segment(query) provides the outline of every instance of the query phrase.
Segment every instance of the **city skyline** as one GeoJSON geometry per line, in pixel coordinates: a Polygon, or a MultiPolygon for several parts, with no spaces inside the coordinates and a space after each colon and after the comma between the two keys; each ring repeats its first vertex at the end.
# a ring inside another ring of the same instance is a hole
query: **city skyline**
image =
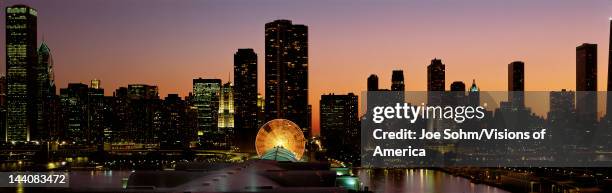
{"type": "MultiPolygon", "coordinates": [[[[128,3],[123,7],[115,10],[119,2],[104,3],[100,2],[81,4],[69,0],[53,6],[44,3],[24,1],[39,12],[39,43],[43,38],[54,52],[56,84],[59,89],[73,82],[87,83],[94,78],[100,79],[107,95],[111,95],[115,89],[125,85],[141,83],[159,86],[161,96],[177,92],[184,98],[191,89],[191,80],[198,77],[209,78],[220,78],[225,82],[228,73],[233,71],[233,54],[236,49],[251,47],[258,53],[258,82],[259,92],[263,94],[264,53],[263,48],[263,24],[278,19],[287,19],[310,26],[310,62],[309,103],[313,105],[313,128],[318,130],[318,100],[321,94],[333,92],[339,94],[352,92],[359,93],[366,90],[366,79],[371,73],[380,76],[380,89],[390,89],[391,69],[404,69],[406,90],[426,90],[426,66],[432,58],[442,58],[447,69],[446,82],[476,80],[480,88],[486,91],[505,90],[506,81],[499,74],[506,74],[504,66],[515,60],[525,61],[525,90],[546,91],[564,89],[575,90],[575,57],[575,47],[585,42],[598,44],[600,48],[607,48],[608,19],[597,14],[580,15],[591,20],[581,21],[592,25],[597,24],[597,28],[580,28],[589,32],[573,34],[579,38],[565,38],[567,32],[559,32],[558,37],[546,37],[523,45],[525,50],[500,46],[493,47],[503,55],[483,56],[478,51],[478,45],[485,45],[482,49],[487,50],[503,41],[498,39],[509,38],[519,44],[525,42],[516,38],[542,35],[546,32],[530,33],[518,29],[514,34],[494,33],[505,28],[488,27],[487,38],[477,38],[477,30],[460,30],[468,37],[442,37],[447,32],[436,32],[425,38],[434,45],[423,46],[427,41],[408,42],[415,37],[397,36],[402,33],[409,33],[405,27],[412,25],[423,25],[408,19],[399,26],[390,26],[395,20],[371,24],[377,19],[326,21],[321,18],[288,11],[275,15],[258,13],[256,18],[250,19],[246,23],[230,20],[245,31],[230,32],[223,40],[232,39],[226,44],[222,41],[205,42],[211,38],[219,38],[219,32],[214,29],[194,32],[212,33],[218,36],[186,36],[191,39],[202,37],[200,41],[188,42],[180,37],[181,33],[193,33],[186,29],[179,28],[177,35],[136,37],[138,29],[130,24],[148,29],[169,25],[169,21],[157,23],[145,22],[144,13],[121,13],[122,8],[126,10],[134,3],[128,3]],[[122,21],[95,20],[102,16],[94,14],[85,18],[92,18],[102,26],[118,26],[117,31],[106,34],[104,30],[94,33],[86,28],[94,25],[81,25],[78,20],[64,28],[56,26],[68,13],[56,14],[65,2],[74,3],[76,7],[89,10],[87,6],[103,5],[129,20],[122,21]],[[446,47],[443,43],[448,42],[454,46],[469,43],[472,38],[491,41],[477,43],[464,50],[437,47],[446,47]],[[203,43],[205,49],[185,49],[183,55],[161,46],[172,47],[182,43],[184,47],[198,48],[203,43]],[[114,44],[100,42],[105,41],[115,42],[112,37],[125,42],[126,47],[100,48],[114,44]],[[369,24],[379,27],[388,26],[391,32],[367,31],[369,24]],[[67,30],[79,30],[72,40],[62,41],[72,36],[58,35],[67,30]],[[385,34],[395,38],[401,37],[398,43],[391,43],[385,38],[376,35],[385,34]],[[545,72],[566,78],[552,79],[536,75],[545,72]],[[359,47],[360,43],[377,48],[386,48],[379,51],[359,47]],[[169,58],[154,55],[150,52],[168,52],[169,58]],[[351,68],[351,72],[338,76],[337,71],[351,68]],[[70,51],[86,48],[78,56],[70,51]],[[539,45],[548,41],[561,41],[548,45],[539,45]],[[175,63],[175,57],[186,57],[192,60],[180,59],[175,63]],[[352,31],[353,28],[361,28],[366,32],[352,31]],[[335,27],[350,27],[343,30],[332,29],[335,27]],[[558,49],[544,49],[540,46],[557,48],[558,49]],[[159,77],[160,72],[168,73],[159,77]],[[376,40],[383,41],[377,45],[376,40]],[[218,51],[212,50],[221,47],[218,51]]],[[[605,49],[599,49],[599,82],[607,82],[607,54],[605,49]]],[[[547,26],[558,30],[567,26],[590,26],[577,21],[563,24],[540,23],[533,28],[542,30],[547,26]]],[[[205,9],[216,6],[222,10],[249,6],[203,0],[205,9]]],[[[146,10],[166,20],[171,11],[161,9],[165,3],[157,2],[146,10]]],[[[205,15],[191,15],[190,23],[207,29],[205,15]]],[[[522,7],[518,3],[508,9],[516,11],[525,8],[524,12],[533,17],[533,8],[522,7]]],[[[464,20],[461,24],[479,23],[475,15],[463,13],[459,16],[471,18],[477,21],[464,20]]],[[[541,13],[534,19],[540,22],[551,21],[555,18],[541,13]]],[[[374,9],[388,10],[396,1],[376,5],[374,9]]],[[[323,15],[341,7],[337,2],[323,10],[323,15]]],[[[511,23],[527,22],[527,18],[502,18],[511,23]]],[[[574,3],[564,2],[552,7],[554,11],[565,10],[561,5],[567,6],[574,3]]],[[[590,1],[591,10],[610,9],[610,5],[598,7],[590,1]]],[[[292,8],[307,3],[301,2],[294,4],[281,4],[276,6],[292,8]]],[[[367,3],[359,2],[349,9],[363,9],[367,3]]],[[[209,26],[223,26],[233,29],[229,24],[213,23],[209,26]]],[[[493,10],[501,9],[500,5],[489,3],[493,10]]],[[[606,84],[599,84],[597,90],[605,90],[606,84]]],[[[194,12],[186,11],[180,17],[189,16],[194,12]]],[[[181,7],[188,3],[183,2],[171,5],[181,7]]],[[[210,13],[215,16],[228,16],[222,13],[210,13]]],[[[413,3],[422,6],[435,6],[429,4],[413,3]]],[[[392,15],[401,10],[390,9],[392,15]]],[[[442,4],[440,9],[451,6],[442,4]]],[[[190,24],[175,23],[180,26],[190,24]]],[[[536,8],[545,5],[535,4],[536,8]]],[[[340,15],[338,19],[348,16],[340,15]]],[[[432,29],[440,28],[433,25],[432,29]]],[[[444,85],[447,90],[450,85],[444,85]]],[[[437,21],[441,18],[433,17],[437,21]]]]}

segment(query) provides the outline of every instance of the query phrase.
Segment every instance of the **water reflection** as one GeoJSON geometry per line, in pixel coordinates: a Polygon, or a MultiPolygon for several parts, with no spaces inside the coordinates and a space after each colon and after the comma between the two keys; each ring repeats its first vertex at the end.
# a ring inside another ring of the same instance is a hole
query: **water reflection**
{"type": "Polygon", "coordinates": [[[453,176],[443,172],[425,169],[395,169],[391,170],[379,169],[375,170],[367,169],[364,169],[355,171],[359,177],[364,187],[368,187],[369,190],[377,193],[397,193],[401,192],[414,193],[443,193],[447,192],[460,193],[508,193],[508,192],[498,188],[482,184],[475,184],[464,178],[453,176]]]}
{"type": "MultiPolygon", "coordinates": [[[[475,184],[464,178],[453,176],[443,172],[425,169],[400,169],[386,170],[380,169],[376,170],[364,169],[353,171],[360,178],[362,187],[368,187],[369,190],[378,193],[399,193],[403,192],[410,193],[507,193],[509,192],[494,187],[482,184],[475,184]]],[[[70,173],[70,187],[75,190],[110,190],[121,191],[125,186],[125,180],[133,171],[112,171],[74,171],[70,173]]],[[[7,192],[37,192],[41,189],[17,187],[7,192]]]]}

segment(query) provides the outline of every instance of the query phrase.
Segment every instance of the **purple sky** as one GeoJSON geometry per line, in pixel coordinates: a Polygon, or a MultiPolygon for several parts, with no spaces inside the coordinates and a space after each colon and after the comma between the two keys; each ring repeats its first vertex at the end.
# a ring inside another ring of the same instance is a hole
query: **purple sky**
{"type": "MultiPolygon", "coordinates": [[[[422,0],[418,1],[398,0],[379,1],[369,0],[177,0],[64,0],[40,1],[0,1],[3,7],[19,3],[29,5],[37,9],[39,14],[39,42],[43,35],[53,54],[58,88],[66,87],[68,82],[88,83],[90,79],[99,78],[108,96],[118,87],[133,83],[159,84],[162,97],[169,93],[178,93],[183,96],[190,92],[192,79],[199,77],[228,79],[233,70],[233,54],[237,48],[254,48],[259,56],[259,74],[260,90],[263,94],[263,66],[264,24],[276,19],[289,19],[309,26],[310,42],[310,102],[313,106],[314,124],[318,127],[318,101],[321,94],[331,92],[344,93],[365,91],[367,76],[372,73],[378,74],[382,88],[389,88],[391,69],[401,69],[405,71],[407,90],[426,90],[426,66],[433,57],[441,58],[447,69],[447,85],[458,79],[469,84],[474,77],[482,90],[506,90],[507,64],[515,60],[523,60],[526,64],[526,89],[539,91],[575,88],[575,47],[584,42],[599,43],[599,89],[605,89],[609,23],[608,17],[612,15],[612,0],[577,1],[573,0],[513,0],[422,0]]],[[[0,68],[5,69],[4,58],[0,68]]]]}

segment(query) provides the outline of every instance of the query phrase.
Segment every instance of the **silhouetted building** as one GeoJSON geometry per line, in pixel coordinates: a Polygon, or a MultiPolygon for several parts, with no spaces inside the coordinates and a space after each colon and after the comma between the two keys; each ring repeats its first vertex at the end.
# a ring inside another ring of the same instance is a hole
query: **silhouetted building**
{"type": "Polygon", "coordinates": [[[431,105],[442,105],[442,99],[443,91],[445,91],[445,66],[440,59],[434,58],[431,62],[427,67],[427,88],[428,94],[427,92],[428,98],[427,103],[431,105]]]}
{"type": "Polygon", "coordinates": [[[447,98],[446,104],[453,105],[465,105],[467,101],[466,100],[466,88],[465,84],[461,81],[454,81],[450,86],[450,92],[447,93],[445,97],[447,98]]]}
{"type": "MultiPolygon", "coordinates": [[[[0,107],[5,107],[6,105],[6,101],[7,87],[6,76],[0,76],[0,107]]],[[[3,140],[5,136],[3,134],[2,136],[3,140]]]]}
{"type": "Polygon", "coordinates": [[[133,99],[159,99],[159,94],[158,87],[144,84],[129,84],[127,88],[127,94],[128,98],[133,99]]]}
{"type": "Polygon", "coordinates": [[[576,48],[576,111],[578,120],[586,130],[588,132],[593,128],[597,120],[597,45],[585,43],[576,48]]]}
{"type": "Polygon", "coordinates": [[[392,78],[391,91],[405,91],[404,76],[403,71],[401,70],[393,70],[392,74],[392,78]]]}
{"type": "Polygon", "coordinates": [[[309,124],[308,109],[308,28],[304,25],[294,25],[290,20],[276,20],[265,25],[265,113],[266,121],[279,118],[287,119],[295,123],[301,127],[306,137],[309,138],[311,130],[309,124]]]}
{"type": "Polygon", "coordinates": [[[104,90],[101,86],[100,80],[95,79],[90,81],[90,86],[88,92],[88,128],[87,132],[88,138],[92,140],[92,143],[98,145],[102,145],[104,141],[104,131],[106,127],[106,122],[108,122],[107,116],[113,112],[107,112],[108,108],[107,107],[106,99],[104,95],[104,90]]]}
{"type": "Polygon", "coordinates": [[[379,89],[379,83],[378,76],[374,74],[372,74],[368,77],[367,82],[367,91],[378,91],[379,89]]]}
{"type": "Polygon", "coordinates": [[[330,94],[321,96],[320,105],[320,128],[323,145],[327,150],[327,155],[335,159],[345,162],[355,163],[359,161],[360,153],[359,151],[360,145],[359,141],[360,137],[359,131],[360,125],[358,114],[358,97],[352,93],[345,95],[340,95],[330,94]]]}
{"type": "Polygon", "coordinates": [[[554,91],[550,92],[550,100],[549,111],[547,115],[547,119],[549,128],[554,131],[555,135],[550,136],[555,142],[565,144],[575,144],[576,138],[581,138],[582,134],[576,129],[577,125],[575,125],[576,121],[575,106],[575,101],[576,93],[573,91],[568,91],[564,89],[560,91],[554,91]]]}
{"type": "Polygon", "coordinates": [[[609,43],[608,64],[608,77],[607,90],[608,92],[606,96],[607,96],[607,101],[606,106],[607,108],[606,113],[609,124],[612,124],[612,73],[612,19],[610,19],[609,43]]]}
{"type": "Polygon", "coordinates": [[[71,141],[79,144],[83,143],[87,143],[90,141],[88,127],[88,90],[88,86],[81,83],[70,83],[67,88],[60,88],[60,94],[61,118],[62,122],[61,125],[65,130],[62,132],[65,140],[71,141]]]}
{"type": "Polygon", "coordinates": [[[43,42],[40,46],[37,52],[38,60],[34,70],[36,74],[34,94],[35,94],[34,100],[36,112],[36,124],[35,126],[36,130],[31,132],[31,139],[47,141],[51,130],[53,120],[52,119],[52,109],[53,104],[51,104],[55,96],[55,87],[52,55],[48,46],[43,42]]]}
{"type": "Polygon", "coordinates": [[[197,122],[198,126],[198,130],[197,132],[200,143],[206,143],[209,147],[217,141],[212,139],[212,135],[218,131],[218,122],[219,100],[221,84],[221,79],[205,79],[199,78],[193,80],[193,105],[197,108],[198,114],[197,122]]]}
{"type": "Polygon", "coordinates": [[[574,117],[575,99],[575,92],[563,89],[560,91],[550,91],[550,103],[548,115],[548,121],[554,125],[558,125],[561,121],[564,124],[572,123],[569,121],[574,117]]]}
{"type": "Polygon", "coordinates": [[[5,11],[6,15],[6,33],[5,31],[6,39],[6,68],[8,89],[7,98],[7,128],[6,133],[7,137],[7,141],[30,141],[30,130],[35,130],[36,120],[35,89],[36,85],[35,83],[36,77],[35,68],[37,61],[37,10],[24,5],[15,5],[7,7],[5,11]]]}
{"type": "Polygon", "coordinates": [[[234,55],[234,88],[233,88],[235,111],[234,127],[236,134],[236,141],[241,144],[237,144],[242,151],[254,152],[255,150],[252,141],[254,141],[259,126],[258,119],[258,112],[257,102],[258,98],[257,59],[257,54],[251,49],[239,49],[234,55]]]}
{"type": "Polygon", "coordinates": [[[188,123],[189,122],[187,113],[188,109],[187,103],[183,100],[182,100],[178,94],[169,94],[165,98],[163,102],[162,121],[162,126],[160,142],[160,147],[165,148],[188,147],[189,143],[189,139],[193,139],[196,136],[189,136],[194,132],[190,132],[191,129],[188,123]]]}
{"type": "Polygon", "coordinates": [[[0,140],[2,141],[6,141],[6,119],[7,121],[6,112],[6,92],[7,88],[6,81],[6,77],[4,76],[0,76],[0,140]]]}
{"type": "Polygon", "coordinates": [[[454,92],[461,91],[466,91],[466,88],[465,83],[464,83],[461,81],[457,81],[453,82],[450,86],[451,91],[456,91],[454,92]]]}
{"type": "Polygon", "coordinates": [[[120,117],[121,122],[119,123],[118,127],[123,129],[118,133],[120,137],[115,140],[123,142],[142,144],[159,144],[160,132],[162,129],[162,102],[159,97],[158,87],[156,86],[143,84],[129,84],[127,88],[118,88],[115,94],[117,105],[114,110],[120,117]]]}
{"type": "Polygon", "coordinates": [[[508,65],[508,99],[512,108],[516,109],[520,108],[524,108],[525,104],[524,103],[524,93],[525,89],[524,85],[525,81],[524,76],[524,62],[520,61],[514,61],[508,65]]]}
{"type": "Polygon", "coordinates": [[[433,59],[430,65],[428,65],[427,70],[427,75],[428,91],[444,91],[445,89],[445,65],[438,59],[433,59]]]}
{"type": "Polygon", "coordinates": [[[468,95],[468,105],[473,106],[479,106],[480,104],[480,90],[478,86],[476,84],[474,79],[472,84],[469,90],[468,95]]]}

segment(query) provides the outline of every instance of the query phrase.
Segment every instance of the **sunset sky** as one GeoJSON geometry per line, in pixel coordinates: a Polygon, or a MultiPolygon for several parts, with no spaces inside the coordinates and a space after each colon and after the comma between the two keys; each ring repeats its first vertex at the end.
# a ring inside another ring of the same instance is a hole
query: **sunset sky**
{"type": "MultiPolygon", "coordinates": [[[[465,0],[422,0],[418,1],[398,0],[303,0],[112,0],[7,1],[0,1],[3,7],[15,4],[25,4],[38,9],[39,42],[44,38],[51,49],[55,63],[56,87],[63,88],[70,82],[88,83],[93,78],[100,78],[108,96],[118,87],[133,83],[158,84],[162,97],[173,92],[185,97],[192,89],[192,79],[196,77],[229,79],[233,70],[233,54],[239,48],[254,48],[259,58],[259,90],[263,95],[264,69],[264,24],[277,19],[286,19],[309,26],[309,103],[313,105],[313,125],[318,133],[318,105],[321,94],[354,92],[360,95],[366,88],[366,78],[373,73],[379,75],[381,88],[389,88],[392,69],[404,69],[407,90],[418,91],[426,89],[426,67],[432,58],[440,58],[446,66],[447,89],[452,81],[462,80],[469,85],[474,78],[482,90],[502,91],[507,89],[507,64],[515,60],[525,61],[527,91],[547,91],[565,88],[575,90],[575,47],[585,42],[597,43],[599,47],[599,90],[604,90],[607,77],[609,18],[612,14],[612,0],[577,1],[573,0],[465,0]]],[[[4,53],[0,68],[5,69],[4,53]]]]}

